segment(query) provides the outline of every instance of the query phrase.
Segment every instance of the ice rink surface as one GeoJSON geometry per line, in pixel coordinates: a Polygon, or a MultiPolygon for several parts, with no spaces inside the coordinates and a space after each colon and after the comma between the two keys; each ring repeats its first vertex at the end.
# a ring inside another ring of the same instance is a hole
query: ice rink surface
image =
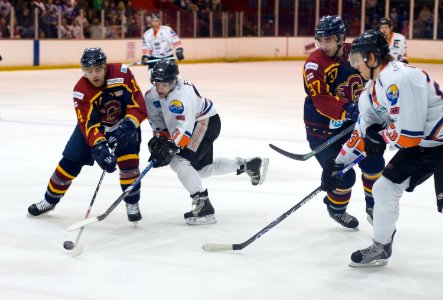
{"type": "MultiPolygon", "coordinates": [[[[191,199],[169,167],[151,170],[142,181],[141,209],[143,218],[136,229],[127,221],[126,210],[122,203],[106,220],[86,227],[81,240],[83,253],[74,258],[61,246],[65,240],[75,240],[77,232],[66,232],[67,226],[83,219],[101,174],[99,166],[85,167],[55,211],[39,218],[26,217],[29,204],[42,200],[49,178],[61,157],[61,153],[76,123],[71,90],[81,75],[81,69],[36,71],[0,72],[0,204],[0,299],[255,299],[443,299],[443,216],[437,213],[432,179],[403,196],[392,257],[387,267],[364,269],[348,268],[351,252],[371,245],[372,228],[366,220],[360,170],[348,211],[360,220],[360,231],[347,230],[330,219],[322,200],[324,193],[317,196],[259,239],[241,251],[216,253],[203,252],[203,243],[242,243],[301,200],[319,185],[321,170],[314,157],[304,162],[291,160],[271,150],[267,144],[272,143],[295,153],[310,152],[305,136],[302,114],[304,95],[301,72],[302,62],[259,62],[180,65],[182,78],[192,80],[202,95],[214,101],[222,118],[222,132],[215,146],[215,156],[236,157],[264,156],[270,158],[268,176],[262,186],[251,186],[248,176],[225,175],[205,180],[219,223],[207,226],[190,226],[185,224],[183,214],[191,208],[191,199]]],[[[106,175],[90,216],[102,214],[121,193],[116,172],[106,175]]],[[[150,134],[149,124],[145,121],[142,125],[144,138],[141,154],[141,170],[148,164],[147,142],[150,134]]],[[[438,82],[443,85],[442,65],[420,65],[438,82]]],[[[148,87],[148,79],[145,67],[131,68],[144,92],[148,87]]]]}

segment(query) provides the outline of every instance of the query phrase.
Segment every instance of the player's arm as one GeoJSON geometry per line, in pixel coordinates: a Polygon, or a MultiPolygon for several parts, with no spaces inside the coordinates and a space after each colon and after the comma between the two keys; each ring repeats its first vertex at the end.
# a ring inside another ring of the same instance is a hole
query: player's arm
{"type": "MultiPolygon", "coordinates": [[[[390,112],[391,118],[396,122],[392,122],[388,128],[383,131],[383,137],[390,146],[397,148],[407,148],[417,146],[421,141],[424,136],[424,132],[427,116],[427,91],[426,87],[422,85],[423,80],[418,77],[419,72],[413,72],[416,74],[405,76],[397,86],[398,90],[397,96],[390,96],[391,105],[390,112]]],[[[392,95],[391,90],[393,85],[389,85],[384,88],[383,98],[387,95],[392,95]]]]}
{"type": "Polygon", "coordinates": [[[129,91],[128,95],[130,95],[129,99],[126,99],[127,103],[125,119],[130,119],[134,124],[137,129],[141,122],[147,118],[148,114],[147,115],[146,105],[143,96],[139,87],[130,69],[127,69],[127,73],[125,77],[126,85],[129,91]]]}
{"type": "Polygon", "coordinates": [[[95,100],[99,98],[101,94],[101,92],[95,95],[91,99],[87,99],[87,95],[82,99],[77,98],[77,96],[82,93],[74,92],[74,105],[79,126],[81,130],[85,137],[87,143],[91,148],[98,143],[106,140],[101,124],[100,115],[96,108],[95,100]]]}
{"type": "Polygon", "coordinates": [[[349,101],[342,97],[333,95],[329,89],[329,87],[325,81],[325,74],[323,68],[318,63],[309,61],[304,65],[303,73],[306,91],[311,98],[318,112],[327,117],[334,120],[345,120],[346,112],[343,106],[349,101]]]}

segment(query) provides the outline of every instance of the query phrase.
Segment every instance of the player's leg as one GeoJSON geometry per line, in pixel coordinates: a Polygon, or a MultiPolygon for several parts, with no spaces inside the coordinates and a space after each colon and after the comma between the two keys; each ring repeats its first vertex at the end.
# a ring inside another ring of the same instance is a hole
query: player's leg
{"type": "MultiPolygon", "coordinates": [[[[116,150],[115,154],[117,158],[117,163],[120,171],[119,175],[121,188],[123,192],[140,176],[139,163],[139,155],[141,139],[140,127],[129,143],[124,148],[116,150]]],[[[131,222],[136,222],[142,219],[142,217],[139,206],[141,184],[139,182],[132,190],[124,200],[126,204],[128,220],[131,222]]]]}
{"type": "Polygon", "coordinates": [[[371,224],[373,223],[373,218],[374,198],[372,193],[372,189],[374,184],[379,177],[380,179],[385,163],[383,156],[380,155],[375,157],[367,157],[358,164],[362,172],[361,176],[362,180],[365,197],[366,205],[366,210],[368,222],[371,224]]]}
{"type": "Polygon", "coordinates": [[[68,190],[72,182],[79,174],[84,165],[93,165],[94,162],[91,153],[90,147],[88,146],[80,129],[77,124],[62,154],[62,157],[49,180],[43,200],[29,206],[28,213],[33,216],[38,216],[49,212],[55,208],[55,207],[68,190]]]}

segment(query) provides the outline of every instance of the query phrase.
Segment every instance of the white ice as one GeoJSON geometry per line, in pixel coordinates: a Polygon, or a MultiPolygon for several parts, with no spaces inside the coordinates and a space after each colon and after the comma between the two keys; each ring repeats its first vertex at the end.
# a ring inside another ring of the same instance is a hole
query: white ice
{"type": "MultiPolygon", "coordinates": [[[[98,166],[84,168],[56,209],[51,213],[39,218],[26,217],[29,204],[42,200],[49,178],[61,157],[61,153],[76,123],[71,95],[73,87],[82,74],[80,69],[36,71],[0,72],[0,299],[275,299],[443,299],[443,216],[437,213],[432,178],[417,188],[414,193],[406,193],[401,201],[401,212],[392,256],[386,268],[355,269],[348,267],[351,253],[372,244],[372,228],[366,220],[362,187],[358,168],[358,179],[348,211],[360,220],[360,232],[347,230],[330,219],[322,200],[323,194],[317,196],[249,246],[240,251],[216,253],[203,252],[203,243],[240,243],[245,241],[301,200],[320,184],[320,168],[314,158],[304,162],[291,160],[271,150],[267,144],[272,143],[296,153],[306,153],[310,151],[306,142],[302,117],[304,94],[301,72],[302,62],[259,62],[180,65],[182,77],[193,81],[201,94],[216,102],[222,121],[222,132],[215,145],[215,156],[237,157],[265,156],[270,158],[268,177],[262,186],[252,186],[247,176],[225,175],[205,180],[219,222],[213,225],[194,227],[185,224],[183,214],[191,208],[191,199],[169,167],[151,170],[142,181],[141,209],[143,218],[136,229],[128,222],[124,205],[120,205],[107,219],[86,228],[81,239],[84,253],[74,258],[61,246],[65,240],[75,240],[78,232],[66,232],[67,226],[83,219],[101,173],[98,166]]],[[[121,194],[116,173],[106,175],[90,215],[100,215],[121,194]]],[[[146,121],[143,125],[144,140],[141,155],[141,169],[148,164],[147,142],[149,137],[149,125],[146,121]]],[[[421,64],[437,82],[443,83],[442,66],[421,64]]],[[[133,71],[143,90],[149,86],[145,67],[135,67],[133,71]]]]}

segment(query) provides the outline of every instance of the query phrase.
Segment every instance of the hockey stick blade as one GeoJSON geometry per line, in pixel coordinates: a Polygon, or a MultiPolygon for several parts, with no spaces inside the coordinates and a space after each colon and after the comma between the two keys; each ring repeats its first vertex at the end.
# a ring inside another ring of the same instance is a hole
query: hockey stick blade
{"type": "Polygon", "coordinates": [[[355,125],[351,125],[336,135],[310,152],[305,154],[297,154],[289,152],[278,147],[272,144],[269,144],[270,147],[277,152],[287,157],[295,160],[304,161],[319,153],[343,137],[347,134],[353,131],[355,125]]]}
{"type": "MultiPolygon", "coordinates": [[[[315,197],[319,193],[322,191],[321,187],[318,187],[299,202],[269,224],[257,233],[250,238],[244,242],[239,244],[214,244],[208,243],[203,245],[203,250],[211,252],[225,251],[236,250],[241,250],[249,245],[261,237],[274,227],[280,223],[290,215],[315,197]]],[[[362,160],[367,156],[363,153],[357,157],[349,164],[334,176],[341,176],[345,173],[351,169],[362,160]]]]}
{"type": "Polygon", "coordinates": [[[203,250],[209,252],[215,252],[226,251],[230,251],[234,250],[234,245],[230,244],[220,244],[208,243],[203,245],[203,250]]]}
{"type": "Polygon", "coordinates": [[[135,186],[139,184],[141,180],[148,172],[154,165],[156,162],[156,160],[152,160],[148,166],[142,171],[137,179],[119,196],[104,213],[96,217],[89,218],[73,224],[66,228],[69,232],[70,231],[83,227],[92,223],[98,222],[104,220],[120,203],[120,202],[124,200],[129,193],[133,190],[135,186]]]}
{"type": "Polygon", "coordinates": [[[91,217],[93,218],[84,219],[84,220],[73,224],[67,227],[67,231],[73,231],[80,228],[90,224],[93,223],[100,221],[98,218],[99,217],[91,217]]]}

